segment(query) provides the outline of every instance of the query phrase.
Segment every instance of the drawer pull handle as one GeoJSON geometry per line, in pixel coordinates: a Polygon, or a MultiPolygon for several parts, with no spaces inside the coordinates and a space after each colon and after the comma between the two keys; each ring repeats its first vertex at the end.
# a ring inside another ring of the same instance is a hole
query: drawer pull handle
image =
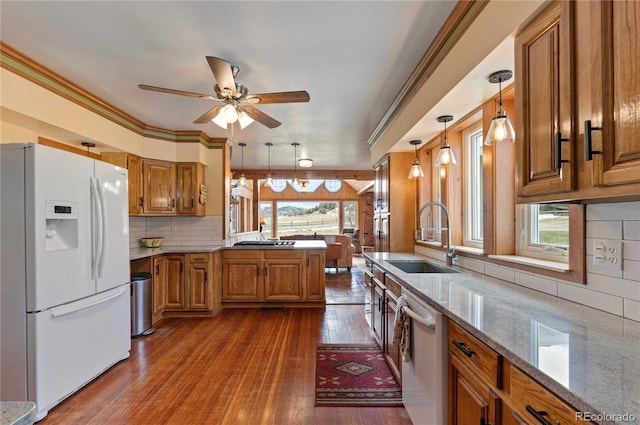
{"type": "Polygon", "coordinates": [[[584,161],[592,161],[592,154],[601,154],[601,151],[592,151],[592,131],[597,130],[602,130],[602,127],[593,127],[590,120],[585,120],[584,125],[584,161]]]}
{"type": "Polygon", "coordinates": [[[546,411],[538,411],[529,405],[526,405],[526,410],[538,420],[541,424],[546,425],[554,425],[544,417],[549,415],[546,411]]]}
{"type": "Polygon", "coordinates": [[[567,163],[570,161],[562,159],[562,152],[561,143],[570,141],[568,138],[562,138],[561,132],[556,132],[554,141],[555,153],[555,161],[554,165],[555,169],[560,169],[562,163],[567,163]]]}
{"type": "Polygon", "coordinates": [[[459,349],[468,357],[471,357],[477,353],[466,346],[464,342],[459,342],[455,340],[452,340],[452,343],[459,349]]]}

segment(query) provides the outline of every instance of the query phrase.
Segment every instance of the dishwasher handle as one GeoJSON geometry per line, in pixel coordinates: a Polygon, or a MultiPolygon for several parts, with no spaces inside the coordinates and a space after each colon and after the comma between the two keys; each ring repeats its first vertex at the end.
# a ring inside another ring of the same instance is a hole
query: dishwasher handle
{"type": "Polygon", "coordinates": [[[436,328],[436,324],[434,319],[430,316],[427,318],[422,317],[409,308],[410,307],[403,306],[402,311],[408,315],[412,319],[421,324],[430,330],[435,332],[436,328]]]}

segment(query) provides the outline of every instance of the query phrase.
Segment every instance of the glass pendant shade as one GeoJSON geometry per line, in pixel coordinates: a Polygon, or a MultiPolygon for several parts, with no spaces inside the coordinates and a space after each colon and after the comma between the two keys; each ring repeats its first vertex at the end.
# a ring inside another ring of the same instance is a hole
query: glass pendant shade
{"type": "Polygon", "coordinates": [[[491,146],[494,142],[509,141],[513,141],[515,138],[515,132],[511,123],[510,119],[508,115],[501,115],[500,113],[495,117],[493,118],[486,137],[484,141],[484,145],[491,146]]]}
{"type": "Polygon", "coordinates": [[[238,114],[239,115],[237,119],[240,125],[240,128],[243,129],[255,121],[243,110],[238,114]]]}
{"type": "Polygon", "coordinates": [[[269,174],[271,173],[267,174],[265,182],[265,186],[270,187],[272,187],[273,184],[273,180],[271,174],[269,174]]]}
{"type": "Polygon", "coordinates": [[[224,120],[228,123],[233,123],[237,121],[238,119],[238,113],[235,107],[231,104],[226,104],[220,111],[218,115],[222,115],[224,120]]]}
{"type": "Polygon", "coordinates": [[[419,162],[418,163],[417,157],[411,166],[408,177],[410,179],[416,178],[420,178],[424,177],[424,174],[419,162]]]}
{"type": "Polygon", "coordinates": [[[439,167],[443,165],[450,165],[448,164],[456,165],[457,163],[455,157],[451,148],[447,143],[440,148],[436,161],[436,166],[439,167]]]}
{"type": "Polygon", "coordinates": [[[247,184],[247,180],[244,174],[245,173],[242,173],[239,179],[239,184],[242,186],[246,186],[247,184]]]}
{"type": "Polygon", "coordinates": [[[217,113],[219,114],[211,120],[213,123],[224,129],[227,129],[227,123],[221,113],[217,113]]]}

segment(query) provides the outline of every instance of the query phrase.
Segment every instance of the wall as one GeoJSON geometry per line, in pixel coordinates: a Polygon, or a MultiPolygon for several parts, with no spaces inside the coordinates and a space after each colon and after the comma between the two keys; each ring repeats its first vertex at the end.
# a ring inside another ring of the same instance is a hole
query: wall
{"type": "Polygon", "coordinates": [[[129,222],[129,228],[130,248],[134,248],[140,246],[139,239],[143,237],[154,237],[161,236],[165,238],[163,244],[167,246],[219,245],[223,243],[222,220],[222,216],[206,216],[202,217],[130,217],[129,222]]]}
{"type": "MultiPolygon", "coordinates": [[[[545,276],[470,258],[459,257],[459,265],[473,271],[500,279],[585,305],[636,321],[640,321],[640,202],[601,204],[587,205],[586,246],[587,279],[585,285],[549,278],[545,276]],[[594,240],[616,241],[622,243],[622,270],[594,265],[594,240]]],[[[421,246],[415,246],[416,253],[443,261],[445,252],[421,246]]]]}

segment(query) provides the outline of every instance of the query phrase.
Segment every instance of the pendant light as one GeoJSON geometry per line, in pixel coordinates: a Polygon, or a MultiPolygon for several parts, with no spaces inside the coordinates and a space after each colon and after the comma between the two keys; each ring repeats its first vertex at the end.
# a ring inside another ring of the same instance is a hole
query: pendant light
{"type": "Polygon", "coordinates": [[[420,178],[424,177],[424,174],[418,159],[417,150],[417,146],[423,142],[420,140],[413,140],[408,143],[414,146],[415,154],[414,161],[410,169],[408,177],[410,179],[416,178],[420,178]]]}
{"type": "Polygon", "coordinates": [[[444,142],[439,151],[436,161],[436,167],[451,164],[456,165],[457,163],[453,152],[448,142],[447,138],[446,123],[454,119],[452,115],[444,115],[438,117],[437,120],[439,122],[444,123],[444,142]]]}
{"type": "Polygon", "coordinates": [[[504,70],[495,72],[489,76],[489,83],[499,83],[499,107],[495,117],[493,118],[483,145],[491,146],[494,142],[509,141],[513,142],[515,139],[515,132],[508,116],[502,108],[502,104],[501,83],[512,78],[512,71],[504,70]]]}
{"type": "Polygon", "coordinates": [[[297,148],[299,145],[299,143],[295,142],[291,144],[294,146],[294,176],[292,181],[291,184],[299,184],[298,179],[296,174],[297,170],[297,148]]]}
{"type": "Polygon", "coordinates": [[[269,187],[271,188],[273,184],[272,176],[270,170],[270,150],[274,143],[268,142],[264,144],[268,147],[268,171],[265,182],[265,186],[269,187]]]}
{"type": "Polygon", "coordinates": [[[246,145],[246,143],[238,143],[241,148],[241,174],[239,179],[239,183],[242,187],[247,185],[247,180],[244,173],[244,148],[246,145]]]}

